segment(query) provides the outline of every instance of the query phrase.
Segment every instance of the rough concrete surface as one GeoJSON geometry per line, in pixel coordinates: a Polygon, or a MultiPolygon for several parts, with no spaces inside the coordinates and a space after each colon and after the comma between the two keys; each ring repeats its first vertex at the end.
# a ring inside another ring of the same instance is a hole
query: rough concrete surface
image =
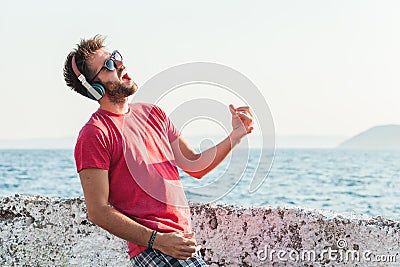
{"type": "MultiPolygon", "coordinates": [[[[385,266],[400,266],[400,222],[379,218],[371,218],[359,216],[343,216],[331,213],[297,208],[247,208],[233,206],[191,203],[193,227],[198,243],[202,245],[201,253],[206,262],[211,266],[385,266]]],[[[130,266],[125,242],[87,221],[84,199],[61,199],[20,195],[0,198],[0,266],[130,266]]]]}

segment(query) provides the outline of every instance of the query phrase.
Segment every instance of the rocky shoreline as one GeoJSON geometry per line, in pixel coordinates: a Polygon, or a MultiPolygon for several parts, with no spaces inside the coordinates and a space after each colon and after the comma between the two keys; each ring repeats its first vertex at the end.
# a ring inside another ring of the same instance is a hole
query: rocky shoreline
{"type": "MultiPolygon", "coordinates": [[[[201,253],[206,262],[211,266],[400,266],[400,222],[381,218],[369,218],[365,216],[346,216],[322,211],[299,208],[246,208],[238,206],[190,203],[193,227],[198,243],[202,245],[201,253]]],[[[16,195],[12,197],[0,197],[0,266],[130,266],[124,241],[117,238],[91,223],[87,219],[84,198],[62,199],[36,196],[16,195]]]]}

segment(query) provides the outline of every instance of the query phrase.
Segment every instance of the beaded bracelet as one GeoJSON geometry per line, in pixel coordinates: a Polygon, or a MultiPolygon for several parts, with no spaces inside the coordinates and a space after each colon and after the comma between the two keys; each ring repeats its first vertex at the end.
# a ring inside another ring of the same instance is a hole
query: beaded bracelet
{"type": "Polygon", "coordinates": [[[158,231],[154,230],[153,231],[150,238],[148,242],[148,248],[150,248],[150,250],[153,246],[153,245],[157,232],[158,231]]]}

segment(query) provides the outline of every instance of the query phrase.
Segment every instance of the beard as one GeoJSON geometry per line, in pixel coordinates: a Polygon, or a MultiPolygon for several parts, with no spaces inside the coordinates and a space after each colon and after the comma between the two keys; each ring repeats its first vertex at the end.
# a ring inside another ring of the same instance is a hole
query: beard
{"type": "Polygon", "coordinates": [[[128,86],[120,82],[107,82],[103,83],[105,91],[108,95],[111,102],[115,104],[118,104],[124,102],[126,98],[127,97],[134,94],[137,90],[137,84],[133,82],[132,86],[128,86]]]}

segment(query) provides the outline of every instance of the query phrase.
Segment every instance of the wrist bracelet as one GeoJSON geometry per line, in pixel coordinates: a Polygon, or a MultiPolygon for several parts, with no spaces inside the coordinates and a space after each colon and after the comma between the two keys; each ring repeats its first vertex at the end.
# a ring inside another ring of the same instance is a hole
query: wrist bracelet
{"type": "Polygon", "coordinates": [[[153,231],[150,238],[148,242],[148,248],[150,248],[150,250],[153,246],[153,245],[157,232],[158,231],[154,230],[153,231]]]}

